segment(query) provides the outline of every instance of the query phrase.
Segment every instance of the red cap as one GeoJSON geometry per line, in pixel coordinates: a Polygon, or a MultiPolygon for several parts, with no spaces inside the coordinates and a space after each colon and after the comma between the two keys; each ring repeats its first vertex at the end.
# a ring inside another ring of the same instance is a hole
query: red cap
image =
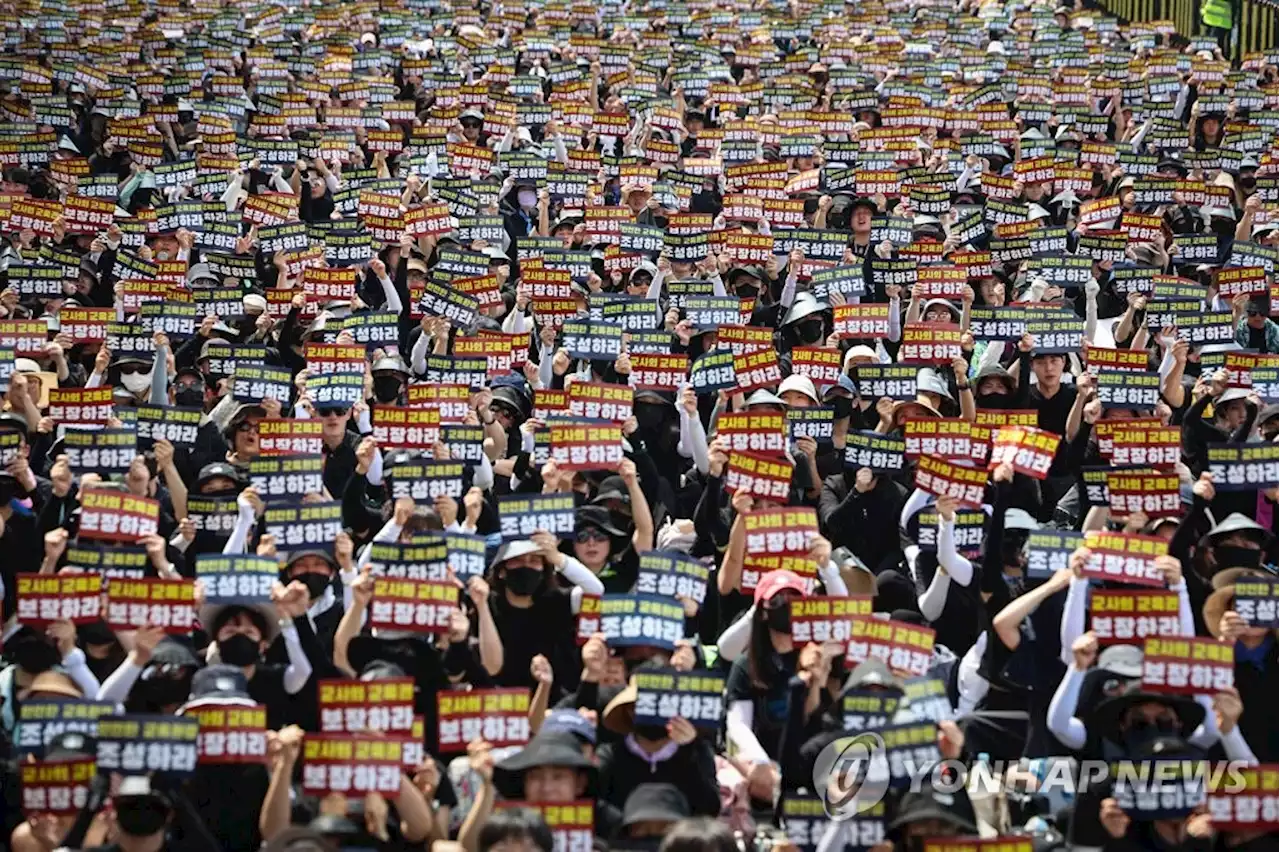
{"type": "Polygon", "coordinates": [[[790,589],[804,595],[807,589],[801,577],[789,570],[775,570],[762,576],[754,591],[754,603],[758,606],[783,590],[790,589]]]}

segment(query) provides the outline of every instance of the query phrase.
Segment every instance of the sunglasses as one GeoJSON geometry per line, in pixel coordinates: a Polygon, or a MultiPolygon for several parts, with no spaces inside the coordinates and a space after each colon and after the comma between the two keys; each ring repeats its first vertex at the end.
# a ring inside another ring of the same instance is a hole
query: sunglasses
{"type": "Polygon", "coordinates": [[[258,428],[258,423],[248,421],[244,421],[237,425],[236,430],[239,433],[243,433],[256,432],[258,428]]]}
{"type": "Polygon", "coordinates": [[[317,414],[321,417],[331,417],[329,416],[340,417],[346,415],[350,409],[342,407],[321,407],[317,409],[317,414]]]}
{"type": "Polygon", "coordinates": [[[141,374],[148,373],[151,369],[150,365],[145,366],[137,363],[128,363],[120,366],[120,372],[122,375],[141,374]]]}
{"type": "Polygon", "coordinates": [[[610,541],[610,536],[603,531],[592,527],[588,527],[578,531],[575,534],[575,540],[580,543],[585,543],[595,541],[610,541]]]}
{"type": "Polygon", "coordinates": [[[482,122],[477,122],[473,120],[461,122],[463,128],[470,129],[478,129],[482,127],[482,122]]]}

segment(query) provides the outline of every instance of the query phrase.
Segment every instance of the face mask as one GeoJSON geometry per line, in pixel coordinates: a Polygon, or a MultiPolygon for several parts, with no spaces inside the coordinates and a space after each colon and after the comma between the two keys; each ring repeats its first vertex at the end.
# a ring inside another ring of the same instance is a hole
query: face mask
{"type": "Polygon", "coordinates": [[[123,649],[111,653],[100,659],[90,657],[86,658],[86,664],[95,677],[101,682],[107,678],[123,661],[125,657],[123,649]]]}
{"type": "Polygon", "coordinates": [[[178,390],[175,395],[175,401],[177,405],[185,407],[203,407],[204,395],[203,390],[198,387],[186,387],[178,390]]]}
{"type": "Polygon", "coordinates": [[[167,261],[171,259],[171,254],[167,251],[157,251],[154,255],[156,260],[163,261],[167,261]]]}
{"type": "Polygon", "coordinates": [[[797,335],[804,343],[815,343],[821,340],[823,332],[823,325],[821,320],[813,320],[800,323],[797,327],[797,335]]]}
{"type": "Polygon", "coordinates": [[[832,400],[832,405],[834,409],[834,418],[837,420],[849,418],[853,411],[854,403],[851,398],[837,397],[832,400]]]}
{"type": "Polygon", "coordinates": [[[374,393],[378,401],[385,403],[393,402],[399,397],[401,389],[401,383],[398,378],[390,377],[374,377],[373,382],[373,387],[374,393]]]}
{"type": "Polygon", "coordinates": [[[791,614],[789,604],[766,610],[766,622],[769,628],[780,633],[790,633],[791,629],[791,614]]]}
{"type": "Polygon", "coordinates": [[[149,370],[147,373],[130,373],[121,375],[121,382],[126,389],[133,393],[138,393],[150,388],[152,378],[152,374],[149,370]]]}
{"type": "Polygon", "coordinates": [[[1213,553],[1216,565],[1220,569],[1240,567],[1256,568],[1261,565],[1262,551],[1254,548],[1225,545],[1218,545],[1213,548],[1213,553]]]}
{"type": "Polygon", "coordinates": [[[665,725],[635,725],[632,732],[638,737],[648,740],[653,741],[665,739],[668,735],[665,725]]]}
{"type": "Polygon", "coordinates": [[[658,406],[645,404],[646,405],[636,405],[633,409],[633,413],[641,430],[652,432],[658,430],[665,420],[665,413],[662,408],[658,406]]]}
{"type": "Polygon", "coordinates": [[[325,575],[309,572],[294,578],[292,578],[302,583],[307,588],[310,600],[314,601],[319,598],[330,585],[330,578],[325,575]]]}
{"type": "Polygon", "coordinates": [[[144,798],[138,801],[124,799],[115,801],[114,806],[117,822],[124,833],[133,837],[148,837],[156,834],[164,828],[169,815],[169,810],[162,802],[144,798]]]}
{"type": "Polygon", "coordinates": [[[758,287],[753,283],[736,286],[734,290],[735,295],[741,298],[747,298],[756,296],[758,293],[758,287]]]}
{"type": "Polygon", "coordinates": [[[235,634],[227,639],[218,641],[218,653],[223,662],[230,665],[243,667],[256,664],[260,659],[261,654],[258,643],[244,634],[235,634]]]}
{"type": "Polygon", "coordinates": [[[976,400],[978,407],[986,409],[1006,409],[1012,407],[1012,395],[996,393],[994,394],[984,394],[977,397],[976,400]]]}
{"type": "Polygon", "coordinates": [[[536,569],[527,568],[506,569],[505,578],[506,587],[514,594],[525,596],[531,595],[535,592],[542,580],[542,572],[536,569]]]}
{"type": "Polygon", "coordinates": [[[526,209],[531,209],[536,205],[537,197],[535,193],[527,190],[520,190],[517,195],[517,200],[520,207],[526,209]]]}

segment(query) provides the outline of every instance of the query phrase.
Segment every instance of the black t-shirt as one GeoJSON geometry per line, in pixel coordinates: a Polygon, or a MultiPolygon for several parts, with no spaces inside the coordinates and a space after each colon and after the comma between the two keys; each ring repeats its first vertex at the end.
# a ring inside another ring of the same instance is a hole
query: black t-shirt
{"type": "MultiPolygon", "coordinates": [[[[1046,399],[1041,393],[1038,386],[1033,386],[1030,391],[1030,403],[1038,412],[1038,428],[1061,435],[1065,438],[1067,419],[1076,399],[1078,391],[1074,385],[1061,385],[1057,393],[1051,398],[1046,399]]],[[[1064,440],[1060,445],[1049,474],[1059,476],[1069,473],[1065,468],[1067,442],[1064,440]]]]}
{"type": "Polygon", "coordinates": [[[773,654],[775,674],[765,690],[752,686],[747,654],[734,661],[726,683],[726,699],[728,706],[737,701],[751,701],[753,705],[753,730],[759,742],[771,759],[778,759],[780,737],[786,722],[788,692],[787,685],[796,668],[799,651],[793,651],[786,654],[773,654]]]}
{"type": "Polygon", "coordinates": [[[500,592],[490,596],[490,605],[503,648],[504,666],[494,679],[499,686],[534,686],[529,664],[536,655],[544,655],[551,662],[555,677],[554,689],[557,694],[576,685],[581,667],[574,639],[574,618],[571,606],[571,593],[568,589],[551,588],[534,595],[532,607],[523,609],[512,606],[500,592]]]}

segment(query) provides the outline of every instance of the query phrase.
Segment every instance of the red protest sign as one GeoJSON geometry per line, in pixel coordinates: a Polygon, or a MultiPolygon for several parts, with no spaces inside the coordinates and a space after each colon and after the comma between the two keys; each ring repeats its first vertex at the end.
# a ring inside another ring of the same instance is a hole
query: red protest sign
{"type": "Polygon", "coordinates": [[[716,339],[717,347],[722,348],[727,345],[735,356],[750,352],[774,347],[774,330],[769,328],[752,326],[736,325],[722,325],[717,328],[716,339]]]}
{"type": "Polygon", "coordinates": [[[460,384],[416,384],[409,387],[407,393],[407,402],[409,408],[432,407],[439,411],[441,423],[463,422],[470,407],[471,391],[469,386],[460,384]]]}
{"type": "Polygon", "coordinates": [[[1003,463],[1011,464],[1016,472],[1041,480],[1046,478],[1061,440],[1059,435],[1032,427],[1022,426],[1003,426],[996,432],[988,465],[991,470],[1003,463]]]}
{"type": "Polygon", "coordinates": [[[301,420],[281,418],[268,418],[259,422],[258,429],[260,455],[267,456],[302,454],[318,454],[322,452],[323,424],[318,420],[301,420]]]}
{"type": "Polygon", "coordinates": [[[1114,471],[1108,473],[1106,480],[1111,512],[1118,515],[1126,515],[1140,511],[1151,517],[1179,517],[1182,511],[1179,477],[1174,473],[1147,472],[1141,471],[1114,471]]]}
{"type": "Polygon", "coordinates": [[[786,507],[781,508],[754,510],[743,517],[746,534],[745,553],[751,556],[779,556],[807,554],[818,534],[818,522],[816,510],[811,507],[786,507]]]}
{"type": "Polygon", "coordinates": [[[202,765],[264,763],[267,759],[267,719],[265,705],[246,706],[231,704],[203,704],[196,707],[187,708],[183,715],[199,721],[199,732],[197,742],[197,762],[202,765]]]}
{"type": "Polygon", "coordinates": [[[499,809],[518,808],[528,808],[540,813],[543,821],[550,828],[553,840],[553,848],[559,852],[586,852],[592,848],[594,835],[594,802],[589,799],[577,802],[560,804],[540,803],[521,801],[504,801],[496,803],[499,809]]]}
{"type": "Polygon", "coordinates": [[[885,303],[859,304],[836,305],[833,309],[833,331],[840,338],[854,337],[859,338],[869,338],[886,337],[889,332],[889,305],[885,303]]]}
{"type": "Polygon", "coordinates": [[[1086,363],[1090,369],[1102,368],[1140,371],[1147,372],[1149,356],[1146,350],[1122,349],[1099,347],[1086,344],[1086,363]]]}
{"type": "Polygon", "coordinates": [[[464,751],[469,743],[477,739],[482,739],[499,747],[521,745],[527,742],[530,736],[528,717],[530,699],[529,690],[522,688],[495,688],[461,691],[442,691],[437,694],[440,751],[446,753],[464,751]]]}
{"type": "Polygon", "coordinates": [[[431,449],[439,442],[442,411],[435,407],[406,407],[386,406],[379,404],[374,409],[372,417],[373,434],[376,441],[383,447],[406,449],[431,449]]]}
{"type": "Polygon", "coordinates": [[[73,343],[88,343],[105,341],[107,324],[117,321],[114,308],[63,308],[59,311],[59,318],[61,325],[61,332],[71,335],[73,343]]]}
{"type": "MultiPolygon", "coordinates": [[[[1210,786],[1207,798],[1208,811],[1213,824],[1219,831],[1274,831],[1277,824],[1278,807],[1277,794],[1280,789],[1280,765],[1274,763],[1236,769],[1234,774],[1240,781],[1239,785],[1228,783],[1210,786]]],[[[1224,781],[1228,781],[1230,775],[1223,775],[1224,781]]]]}
{"type": "Polygon", "coordinates": [[[82,492],[79,531],[79,538],[133,543],[146,536],[155,534],[158,528],[159,502],[153,499],[135,496],[117,491],[87,489],[82,492]]]}
{"type": "Polygon", "coordinates": [[[55,621],[66,620],[77,624],[95,622],[101,617],[102,576],[95,574],[63,574],[55,575],[22,573],[17,575],[17,619],[23,624],[40,630],[55,621]]]}
{"type": "Polygon", "coordinates": [[[1142,686],[1144,690],[1167,693],[1212,695],[1234,687],[1234,645],[1207,637],[1148,638],[1143,644],[1142,686]]]}
{"type": "Polygon", "coordinates": [[[917,271],[917,284],[924,290],[921,295],[925,298],[959,299],[963,297],[967,283],[968,274],[966,269],[958,266],[935,264],[919,267],[917,271]]]}
{"type": "Polygon", "coordinates": [[[196,619],[195,583],[191,580],[170,580],[155,578],[141,578],[135,579],[113,578],[108,586],[105,621],[112,630],[136,630],[148,624],[164,628],[165,633],[174,634],[190,633],[194,628],[196,619]]]}
{"type": "Polygon", "coordinates": [[[1142,418],[1112,419],[1098,421],[1094,428],[1098,443],[1098,448],[1100,456],[1105,459],[1110,459],[1114,450],[1114,436],[1120,432],[1130,429],[1143,430],[1150,428],[1160,428],[1164,425],[1158,417],[1144,417],[1142,418]]]}
{"type": "Polygon", "coordinates": [[[927,455],[949,460],[972,460],[980,463],[986,460],[989,446],[981,436],[975,436],[971,423],[963,418],[914,418],[904,421],[903,430],[906,457],[912,459],[927,455]]]}
{"type": "Polygon", "coordinates": [[[550,457],[562,470],[616,470],[624,457],[621,430],[617,425],[584,424],[555,422],[550,425],[550,457]]]}
{"type": "Polygon", "coordinates": [[[419,633],[442,633],[449,631],[451,615],[457,604],[457,588],[448,582],[423,581],[399,578],[379,577],[375,579],[374,599],[370,607],[368,624],[375,629],[398,630],[419,633]]]}
{"type": "Polygon", "coordinates": [[[308,733],[303,744],[302,790],[305,794],[320,797],[333,793],[354,797],[374,793],[393,799],[398,796],[403,772],[403,743],[373,735],[333,734],[316,734],[308,733]]]}
{"type": "Polygon", "coordinates": [[[792,373],[810,378],[817,385],[833,385],[838,383],[843,364],[843,354],[840,350],[822,347],[796,347],[791,350],[792,362],[792,373]]]}
{"type": "Polygon", "coordinates": [[[782,378],[778,350],[769,348],[767,349],[758,349],[734,356],[734,368],[739,390],[745,392],[777,384],[782,378]]]}
{"type": "Polygon", "coordinates": [[[962,332],[958,325],[938,323],[913,323],[906,326],[903,330],[902,344],[899,350],[899,361],[903,363],[948,364],[954,359],[961,357],[960,341],[962,332]]]}
{"type": "Polygon", "coordinates": [[[1164,468],[1172,468],[1179,462],[1181,451],[1181,430],[1175,427],[1159,426],[1136,426],[1126,427],[1121,425],[1112,434],[1111,464],[1118,466],[1138,466],[1164,468]]]}
{"type": "Polygon", "coordinates": [[[107,386],[92,388],[50,388],[49,393],[49,416],[60,425],[105,425],[108,419],[114,416],[113,387],[107,386]]]}
{"type": "Polygon", "coordinates": [[[1150,637],[1175,637],[1181,635],[1178,592],[1161,589],[1121,590],[1093,588],[1090,592],[1089,606],[1090,628],[1100,643],[1132,642],[1150,637]]]}
{"type": "Polygon", "coordinates": [[[907,672],[914,676],[922,676],[926,673],[932,660],[932,653],[935,640],[935,631],[930,628],[899,622],[868,617],[854,617],[851,624],[851,637],[848,645],[847,660],[854,665],[869,659],[879,659],[892,669],[907,672]]]}
{"type": "Polygon", "coordinates": [[[1168,546],[1164,540],[1154,536],[1094,531],[1087,534],[1085,545],[1092,553],[1082,572],[1085,577],[1143,586],[1162,587],[1166,585],[1163,573],[1156,567],[1155,558],[1167,554],[1168,546]]]}
{"type": "Polygon", "coordinates": [[[688,355],[671,355],[651,353],[630,354],[631,370],[629,381],[634,390],[676,391],[687,379],[688,355]]]}
{"type": "Polygon", "coordinates": [[[726,439],[731,451],[773,454],[782,455],[786,450],[786,415],[775,412],[752,412],[748,411],[722,415],[717,422],[717,436],[726,439]]]}
{"type": "Polygon", "coordinates": [[[1221,298],[1229,300],[1238,295],[1253,295],[1267,292],[1266,271],[1264,267],[1257,266],[1247,267],[1227,267],[1214,270],[1213,281],[1221,298]]]}
{"type": "Polygon", "coordinates": [[[446,203],[416,205],[408,209],[404,215],[404,224],[410,235],[416,238],[423,236],[439,236],[452,231],[451,218],[451,213],[446,203]]]}
{"type": "Polygon", "coordinates": [[[790,461],[769,456],[743,452],[731,452],[725,471],[725,487],[732,493],[743,491],[756,497],[784,502],[789,496],[793,465],[790,461]]]}
{"type": "Polygon", "coordinates": [[[31,817],[45,814],[70,815],[78,813],[87,803],[91,783],[97,775],[96,759],[92,756],[54,762],[20,763],[21,776],[22,811],[31,817]]]}
{"type": "Polygon", "coordinates": [[[303,354],[307,363],[307,375],[312,376],[345,373],[358,373],[363,375],[367,363],[365,347],[360,345],[341,345],[308,342],[303,354]]]}
{"type": "Polygon", "coordinates": [[[984,469],[967,467],[932,456],[920,456],[917,467],[915,483],[921,490],[936,496],[954,497],[964,505],[979,508],[982,504],[989,473],[984,469]]]}
{"type": "Polygon", "coordinates": [[[329,267],[309,266],[302,271],[302,288],[308,302],[349,301],[355,296],[357,272],[356,267],[329,267]]]}
{"type": "Polygon", "coordinates": [[[358,733],[364,731],[411,732],[414,721],[414,681],[412,677],[397,677],[368,682],[337,679],[321,679],[317,685],[320,713],[320,730],[325,733],[358,733]]]}
{"type": "Polygon", "coordinates": [[[791,601],[791,626],[793,642],[799,643],[849,642],[852,638],[852,619],[870,617],[873,610],[873,595],[857,595],[841,597],[808,597],[791,601]]]}
{"type": "Polygon", "coordinates": [[[632,415],[633,391],[630,386],[607,383],[583,382],[575,381],[568,387],[568,402],[569,412],[573,417],[596,420],[606,420],[616,423],[624,422],[632,415]]]}

